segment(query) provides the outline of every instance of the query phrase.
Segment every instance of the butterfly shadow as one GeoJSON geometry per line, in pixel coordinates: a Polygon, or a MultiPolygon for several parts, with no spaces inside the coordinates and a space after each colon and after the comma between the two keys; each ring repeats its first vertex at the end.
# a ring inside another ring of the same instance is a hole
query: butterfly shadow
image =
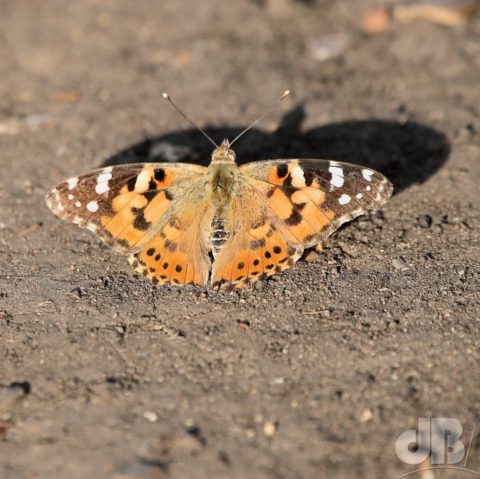
{"type": "MultiPolygon", "coordinates": [[[[422,183],[435,173],[447,160],[451,149],[445,134],[428,126],[413,122],[402,122],[380,119],[343,121],[316,127],[303,132],[301,127],[306,115],[301,103],[285,114],[277,130],[271,133],[256,129],[252,129],[234,145],[239,164],[265,159],[280,158],[320,158],[347,162],[367,166],[382,172],[393,182],[396,194],[412,185],[422,183]]],[[[193,128],[169,133],[156,137],[148,138],[121,151],[108,158],[102,165],[106,166],[145,162],[183,162],[208,166],[213,148],[201,133],[193,128]]],[[[245,127],[205,128],[206,132],[219,144],[224,138],[234,139],[245,127]]]]}

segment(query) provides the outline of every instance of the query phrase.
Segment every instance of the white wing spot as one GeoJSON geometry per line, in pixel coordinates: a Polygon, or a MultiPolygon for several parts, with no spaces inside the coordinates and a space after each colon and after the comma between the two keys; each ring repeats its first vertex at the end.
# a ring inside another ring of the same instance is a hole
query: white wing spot
{"type": "Polygon", "coordinates": [[[91,212],[95,212],[97,211],[99,207],[97,201],[91,201],[86,205],[87,209],[91,212]]]}
{"type": "Polygon", "coordinates": [[[75,188],[78,182],[78,177],[72,177],[74,178],[69,178],[67,181],[68,189],[71,190],[75,188]]]}
{"type": "Polygon", "coordinates": [[[81,203],[80,201],[76,201],[75,204],[76,207],[79,208],[83,205],[81,203]]]}
{"type": "Polygon", "coordinates": [[[295,166],[291,171],[292,185],[293,187],[298,188],[302,188],[306,186],[305,179],[303,169],[299,166],[295,166]]]}
{"type": "Polygon", "coordinates": [[[148,186],[151,179],[150,172],[148,171],[142,171],[137,177],[135,185],[135,190],[141,192],[147,191],[148,190],[148,186]]]}
{"type": "Polygon", "coordinates": [[[110,172],[105,172],[101,174],[100,174],[97,179],[97,184],[99,184],[103,182],[108,182],[112,177],[112,173],[110,172]]]}
{"type": "Polygon", "coordinates": [[[102,194],[108,191],[109,191],[109,182],[113,175],[109,172],[105,172],[101,174],[100,174],[97,179],[97,184],[95,189],[97,194],[102,194]]]}
{"type": "Polygon", "coordinates": [[[331,173],[332,177],[330,183],[334,186],[338,188],[344,185],[344,173],[342,168],[337,166],[332,166],[328,168],[330,173],[331,173]]]}
{"type": "Polygon", "coordinates": [[[362,193],[358,193],[356,196],[357,199],[360,199],[364,196],[363,195],[362,193]]]}
{"type": "Polygon", "coordinates": [[[366,181],[370,182],[372,179],[372,175],[375,173],[371,170],[367,169],[363,169],[362,171],[362,175],[366,181]]]}
{"type": "Polygon", "coordinates": [[[342,194],[339,199],[339,204],[344,205],[350,203],[351,199],[350,195],[342,194]]]}
{"type": "Polygon", "coordinates": [[[71,194],[68,194],[67,198],[69,199],[67,200],[73,200],[74,198],[75,197],[71,194]]]}
{"type": "Polygon", "coordinates": [[[102,194],[108,191],[109,191],[109,187],[108,182],[103,182],[105,183],[97,184],[95,190],[97,194],[102,194]]]}
{"type": "Polygon", "coordinates": [[[370,185],[367,185],[366,187],[366,191],[370,191],[371,189],[370,185]]]}

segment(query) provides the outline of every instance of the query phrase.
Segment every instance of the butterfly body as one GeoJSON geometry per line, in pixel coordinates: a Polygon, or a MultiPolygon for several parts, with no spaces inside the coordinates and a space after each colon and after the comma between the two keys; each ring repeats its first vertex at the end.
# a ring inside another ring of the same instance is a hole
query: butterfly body
{"type": "Polygon", "coordinates": [[[266,160],[238,166],[233,151],[226,139],[214,152],[208,168],[191,164],[151,163],[107,167],[78,177],[71,178],[60,184],[47,195],[47,204],[56,215],[93,231],[105,242],[125,254],[136,269],[157,284],[205,284],[210,280],[214,287],[230,288],[240,287],[290,267],[299,259],[305,248],[319,245],[343,223],[383,205],[392,193],[391,183],[382,175],[368,168],[325,160],[266,160]]]}

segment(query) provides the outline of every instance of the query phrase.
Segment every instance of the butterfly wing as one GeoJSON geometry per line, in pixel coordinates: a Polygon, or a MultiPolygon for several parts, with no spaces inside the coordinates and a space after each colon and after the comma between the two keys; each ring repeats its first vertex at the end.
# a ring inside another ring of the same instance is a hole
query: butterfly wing
{"type": "Polygon", "coordinates": [[[186,283],[203,284],[207,281],[210,262],[208,255],[208,238],[211,221],[204,191],[206,168],[188,164],[150,164],[146,163],[103,168],[62,182],[47,195],[46,202],[50,209],[59,217],[95,232],[103,241],[117,250],[127,254],[134,267],[156,283],[186,283]]]}
{"type": "Polygon", "coordinates": [[[304,249],[320,244],[342,224],[368,211],[380,208],[392,194],[392,185],[384,176],[373,170],[355,165],[325,160],[271,160],[246,164],[240,167],[236,189],[232,196],[232,208],[237,214],[225,218],[224,228],[228,238],[213,266],[212,281],[215,286],[232,287],[241,286],[289,267],[300,257],[304,249]]]}

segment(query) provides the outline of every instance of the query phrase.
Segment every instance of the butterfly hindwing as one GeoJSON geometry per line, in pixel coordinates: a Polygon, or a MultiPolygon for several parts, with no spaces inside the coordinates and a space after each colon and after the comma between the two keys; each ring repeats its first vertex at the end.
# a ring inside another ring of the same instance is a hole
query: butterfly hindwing
{"type": "Polygon", "coordinates": [[[290,236],[258,198],[257,193],[250,185],[246,185],[232,199],[232,211],[237,211],[237,214],[226,214],[225,219],[225,230],[227,234],[227,238],[221,250],[215,257],[211,280],[214,287],[222,287],[228,289],[245,286],[252,282],[262,279],[291,266],[301,255],[303,248],[300,243],[290,236]]]}
{"type": "Polygon", "coordinates": [[[142,249],[130,255],[129,260],[133,266],[156,284],[172,283],[177,284],[198,284],[203,285],[207,283],[211,262],[209,256],[210,235],[212,219],[212,211],[202,194],[201,187],[204,181],[194,181],[183,189],[182,196],[178,201],[173,203],[168,215],[168,221],[164,221],[156,231],[154,235],[150,235],[150,239],[143,244],[142,249]]]}

